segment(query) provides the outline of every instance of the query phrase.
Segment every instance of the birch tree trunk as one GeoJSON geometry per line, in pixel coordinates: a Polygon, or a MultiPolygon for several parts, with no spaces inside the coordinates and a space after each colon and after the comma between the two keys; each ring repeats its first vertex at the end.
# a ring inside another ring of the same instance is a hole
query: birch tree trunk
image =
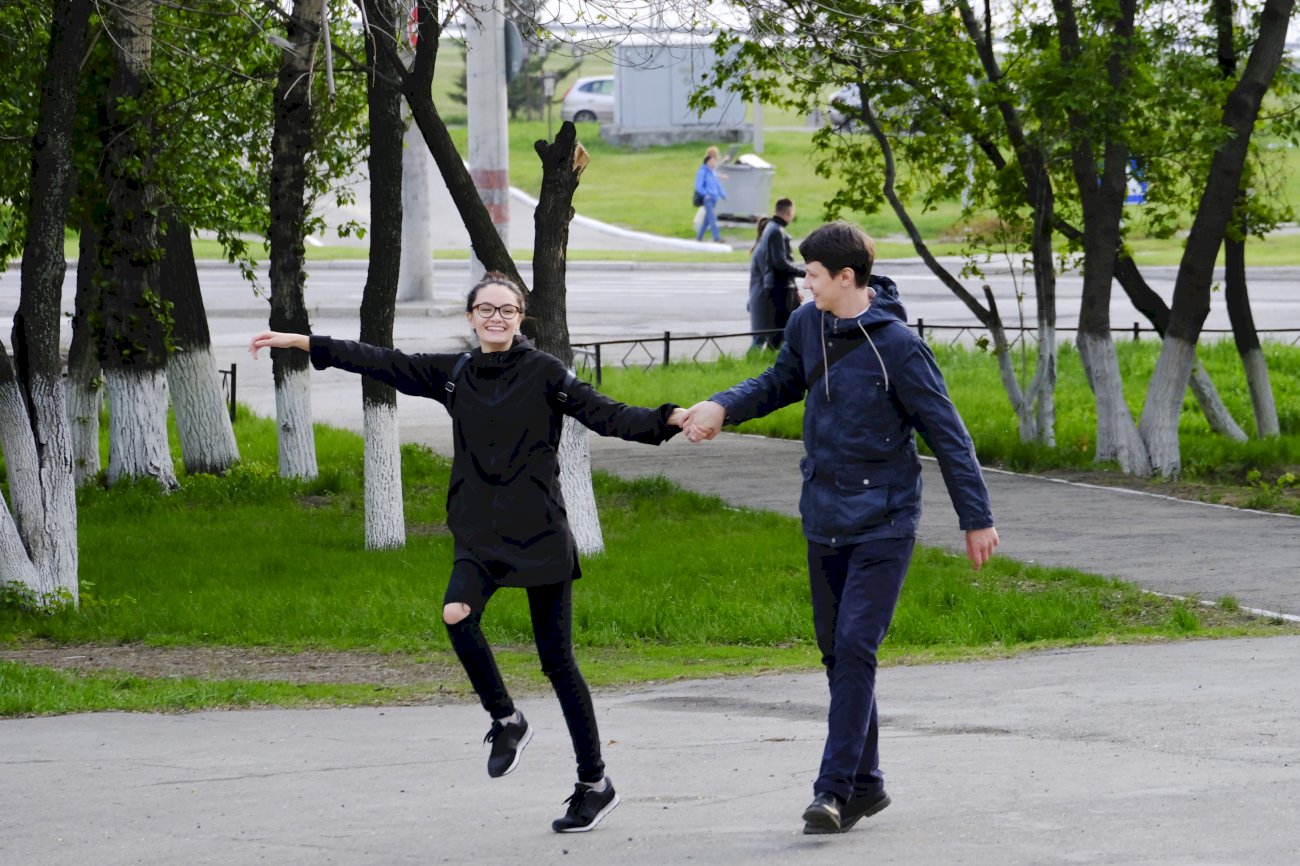
{"type": "Polygon", "coordinates": [[[108,193],[101,232],[110,276],[102,292],[103,364],[110,409],[110,453],[108,475],[110,483],[125,477],[152,477],[165,489],[174,489],[177,484],[168,444],[165,374],[167,330],[166,313],[158,287],[157,253],[160,241],[153,170],[152,131],[142,108],[150,96],[148,78],[152,52],[153,0],[127,0],[108,8],[107,21],[113,40],[114,68],[104,99],[108,124],[104,133],[103,184],[108,193]]]}
{"type": "Polygon", "coordinates": [[[71,445],[59,356],[60,302],[66,267],[63,244],[75,178],[72,143],[79,63],[85,51],[93,3],[89,0],[69,0],[54,6],[36,132],[32,140],[32,157],[27,200],[27,235],[24,242],[19,306],[12,332],[14,359],[0,345],[0,425],[7,464],[35,464],[35,475],[25,468],[9,482],[16,519],[5,506],[0,512],[0,583],[19,583],[42,603],[77,602],[77,516],[71,445]]]}
{"type": "MultiPolygon", "coordinates": [[[[320,43],[322,14],[320,0],[294,0],[287,28],[288,45],[281,50],[281,62],[275,87],[270,188],[270,266],[271,308],[269,320],[270,330],[311,334],[304,298],[305,270],[304,234],[307,216],[306,189],[306,154],[313,145],[313,112],[311,102],[313,62],[320,43]]],[[[318,473],[312,426],[308,354],[291,350],[272,350],[273,372],[276,390],[280,474],[284,477],[315,478],[318,473]]]]}
{"type": "Polygon", "coordinates": [[[186,473],[224,474],[239,460],[239,451],[222,390],[204,307],[189,227],[171,217],[162,240],[164,253],[160,268],[160,281],[163,299],[171,303],[173,348],[167,360],[166,375],[186,473]]]}
{"type": "Polygon", "coordinates": [[[106,278],[100,267],[98,235],[91,220],[83,220],[81,227],[71,343],[69,348],[66,383],[67,412],[70,428],[75,484],[79,487],[96,479],[101,469],[99,430],[100,412],[103,405],[103,380],[100,362],[99,336],[92,322],[92,314],[100,307],[96,281],[106,278]]]}
{"type": "MultiPolygon", "coordinates": [[[[367,78],[370,151],[368,158],[372,198],[371,246],[361,309],[361,341],[390,348],[403,249],[403,125],[401,89],[391,79],[372,76],[367,78]]],[[[395,390],[369,377],[363,377],[363,391],[366,545],[368,549],[401,548],[405,543],[404,505],[401,473],[400,444],[395,390]]],[[[370,31],[366,33],[366,57],[372,68],[379,64],[374,40],[392,40],[396,37],[398,4],[392,0],[364,0],[370,31]]]]}

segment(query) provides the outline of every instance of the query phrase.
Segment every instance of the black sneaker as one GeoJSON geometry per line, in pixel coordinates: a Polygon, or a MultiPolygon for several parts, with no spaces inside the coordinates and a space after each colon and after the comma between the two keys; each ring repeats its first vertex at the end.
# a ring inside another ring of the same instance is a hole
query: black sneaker
{"type": "Polygon", "coordinates": [[[876,814],[890,805],[891,799],[882,786],[873,790],[865,792],[856,791],[842,809],[840,832],[848,832],[859,820],[876,814]]]}
{"type": "Polygon", "coordinates": [[[576,783],[574,792],[566,801],[568,808],[565,815],[552,823],[553,831],[561,833],[573,833],[590,831],[621,802],[611,782],[607,776],[605,791],[596,791],[582,782],[576,783]]]}
{"type": "Polygon", "coordinates": [[[483,742],[492,742],[491,753],[488,762],[488,775],[494,778],[502,777],[515,769],[523,750],[532,738],[533,732],[523,714],[519,712],[519,722],[505,723],[495,719],[483,742]]]}
{"type": "Polygon", "coordinates": [[[827,833],[838,833],[841,828],[841,810],[844,804],[837,796],[828,792],[817,795],[804,812],[802,816],[805,822],[804,833],[808,834],[827,833]]]}

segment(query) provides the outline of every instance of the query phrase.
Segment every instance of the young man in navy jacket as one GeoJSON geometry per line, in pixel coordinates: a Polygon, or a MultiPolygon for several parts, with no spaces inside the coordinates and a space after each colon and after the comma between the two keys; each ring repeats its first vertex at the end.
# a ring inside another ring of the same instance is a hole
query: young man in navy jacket
{"type": "Polygon", "coordinates": [[[878,649],[888,630],[913,550],[921,505],[921,469],[913,434],[919,433],[934,453],[965,534],[968,559],[977,571],[998,545],[987,491],[971,440],[927,344],[910,330],[893,281],[871,275],[875,245],[858,227],[837,221],[817,228],[798,247],[806,266],[805,286],[815,301],[796,310],[787,324],[784,343],[772,368],[691,408],[684,428],[691,441],[713,438],[725,423],[737,424],[804,399],[801,514],[807,545],[815,631],[829,680],[828,734],[812,801],[803,814],[805,833],[839,833],[890,804],[879,765],[875,677],[878,649]]]}

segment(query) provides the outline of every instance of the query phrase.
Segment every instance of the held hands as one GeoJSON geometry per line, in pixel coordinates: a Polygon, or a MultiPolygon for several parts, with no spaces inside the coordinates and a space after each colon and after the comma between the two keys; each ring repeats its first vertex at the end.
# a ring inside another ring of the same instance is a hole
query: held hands
{"type": "Polygon", "coordinates": [[[990,559],[999,543],[999,536],[994,526],[982,529],[970,530],[966,532],[966,544],[968,558],[974,571],[979,571],[983,564],[990,559]]]}
{"type": "Polygon", "coordinates": [[[687,437],[691,442],[696,443],[714,438],[721,429],[725,420],[725,410],[723,406],[713,401],[703,401],[696,404],[687,410],[679,410],[684,412],[682,427],[687,437]]]}
{"type": "Polygon", "coordinates": [[[252,338],[249,345],[249,352],[255,360],[261,348],[295,348],[305,351],[310,351],[310,343],[307,335],[267,331],[263,331],[252,338]]]}

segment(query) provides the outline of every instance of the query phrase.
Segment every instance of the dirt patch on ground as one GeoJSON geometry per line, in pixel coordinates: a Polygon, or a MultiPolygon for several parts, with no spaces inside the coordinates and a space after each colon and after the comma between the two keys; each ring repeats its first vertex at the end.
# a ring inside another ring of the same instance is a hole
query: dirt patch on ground
{"type": "Polygon", "coordinates": [[[147,678],[197,678],[207,680],[277,681],[298,684],[357,684],[383,686],[416,686],[463,679],[463,674],[453,660],[430,661],[399,654],[387,654],[358,651],[307,651],[288,653],[255,648],[225,647],[155,647],[137,644],[111,645],[58,645],[38,644],[0,650],[0,659],[52,669],[79,672],[123,672],[147,678]]]}

